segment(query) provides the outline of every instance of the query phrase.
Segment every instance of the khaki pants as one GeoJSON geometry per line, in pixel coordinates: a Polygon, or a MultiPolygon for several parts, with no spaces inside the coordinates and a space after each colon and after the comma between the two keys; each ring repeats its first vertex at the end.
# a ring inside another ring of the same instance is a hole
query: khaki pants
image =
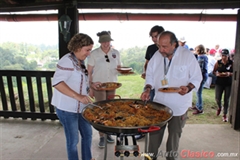
{"type": "Polygon", "coordinates": [[[173,116],[171,120],[164,126],[158,131],[152,132],[150,134],[150,138],[149,143],[150,141],[149,148],[149,153],[154,153],[155,158],[152,159],[157,159],[157,157],[166,157],[167,160],[177,160],[179,143],[180,137],[181,137],[182,129],[184,126],[186,122],[187,116],[187,112],[181,116],[173,116]],[[166,152],[164,151],[158,151],[158,149],[160,146],[161,145],[164,134],[164,132],[167,125],[168,129],[168,135],[166,147],[166,152]]]}
{"type": "Polygon", "coordinates": [[[113,99],[111,96],[115,95],[115,91],[117,90],[105,91],[101,91],[103,90],[99,91],[95,90],[93,91],[95,98],[95,100],[98,101],[108,100],[110,95],[111,98],[109,99],[113,99]]]}

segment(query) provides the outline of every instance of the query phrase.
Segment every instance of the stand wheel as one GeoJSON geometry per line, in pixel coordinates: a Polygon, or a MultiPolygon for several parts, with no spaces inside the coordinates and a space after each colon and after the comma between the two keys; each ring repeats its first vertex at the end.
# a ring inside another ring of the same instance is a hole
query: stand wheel
{"type": "Polygon", "coordinates": [[[139,156],[139,152],[138,151],[134,151],[133,154],[136,158],[137,157],[139,156]]]}
{"type": "Polygon", "coordinates": [[[125,151],[124,154],[126,157],[129,157],[130,153],[129,151],[125,151]]]}
{"type": "Polygon", "coordinates": [[[119,157],[121,155],[120,151],[116,151],[115,154],[116,157],[119,157]]]}

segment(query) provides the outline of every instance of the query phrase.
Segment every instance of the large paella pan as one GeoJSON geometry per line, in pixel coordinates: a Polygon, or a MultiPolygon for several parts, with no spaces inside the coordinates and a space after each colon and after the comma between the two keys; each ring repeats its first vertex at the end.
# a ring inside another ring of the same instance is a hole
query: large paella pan
{"type": "Polygon", "coordinates": [[[123,133],[126,134],[137,134],[144,129],[148,129],[152,126],[159,126],[159,127],[163,126],[171,119],[173,114],[172,110],[168,107],[158,103],[154,102],[148,102],[146,105],[142,100],[136,99],[114,99],[112,100],[98,101],[85,107],[82,112],[83,117],[97,130],[101,132],[115,134],[123,133]]]}

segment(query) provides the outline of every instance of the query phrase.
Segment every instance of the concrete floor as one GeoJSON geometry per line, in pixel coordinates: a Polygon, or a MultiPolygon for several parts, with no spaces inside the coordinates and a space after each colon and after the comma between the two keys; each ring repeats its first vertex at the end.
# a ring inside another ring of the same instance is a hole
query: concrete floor
{"type": "MultiPolygon", "coordinates": [[[[0,160],[67,160],[65,145],[65,138],[63,129],[58,121],[36,121],[16,119],[6,119],[0,118],[0,160]]],[[[240,160],[240,132],[232,129],[229,123],[224,124],[187,124],[184,129],[180,143],[179,152],[180,160],[204,159],[203,160],[209,159],[220,160],[240,160]],[[198,158],[190,156],[189,152],[194,153],[198,152],[205,153],[210,152],[216,155],[212,158],[206,158],[202,157],[198,158]]],[[[104,160],[104,149],[100,149],[97,145],[99,139],[98,132],[93,128],[93,142],[92,147],[93,157],[97,160],[104,160]]],[[[116,160],[121,158],[114,156],[114,150],[115,144],[108,144],[107,160],[116,160]]],[[[145,143],[144,139],[137,141],[140,148],[140,152],[144,152],[145,143]]],[[[164,154],[167,134],[166,131],[162,146],[158,149],[164,154]]],[[[131,160],[139,160],[144,158],[142,157],[135,157],[131,156],[122,158],[122,159],[131,160]]],[[[160,157],[159,156],[158,160],[165,159],[160,157]]]]}

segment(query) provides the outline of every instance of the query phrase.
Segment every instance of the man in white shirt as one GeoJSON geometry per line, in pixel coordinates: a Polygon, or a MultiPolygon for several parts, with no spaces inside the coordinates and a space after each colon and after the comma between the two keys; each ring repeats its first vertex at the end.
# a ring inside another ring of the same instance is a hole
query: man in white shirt
{"type": "Polygon", "coordinates": [[[182,130],[185,124],[187,116],[187,112],[188,108],[192,105],[192,90],[197,91],[200,85],[202,78],[202,74],[198,63],[194,55],[187,49],[183,47],[178,45],[178,41],[174,33],[168,31],[164,31],[159,35],[157,44],[159,49],[149,61],[146,74],[145,89],[141,96],[141,100],[148,100],[149,98],[150,91],[153,87],[155,90],[155,96],[153,100],[155,102],[160,103],[172,109],[173,113],[172,119],[164,126],[158,131],[152,132],[150,134],[150,140],[149,153],[154,153],[153,160],[156,160],[158,155],[158,149],[161,144],[164,133],[166,126],[168,126],[168,136],[166,148],[168,153],[167,160],[177,160],[177,154],[170,154],[172,153],[176,153],[178,150],[179,141],[181,136],[182,130]],[[160,88],[167,88],[169,87],[179,87],[180,91],[173,93],[161,92],[157,90],[160,88]]]}

